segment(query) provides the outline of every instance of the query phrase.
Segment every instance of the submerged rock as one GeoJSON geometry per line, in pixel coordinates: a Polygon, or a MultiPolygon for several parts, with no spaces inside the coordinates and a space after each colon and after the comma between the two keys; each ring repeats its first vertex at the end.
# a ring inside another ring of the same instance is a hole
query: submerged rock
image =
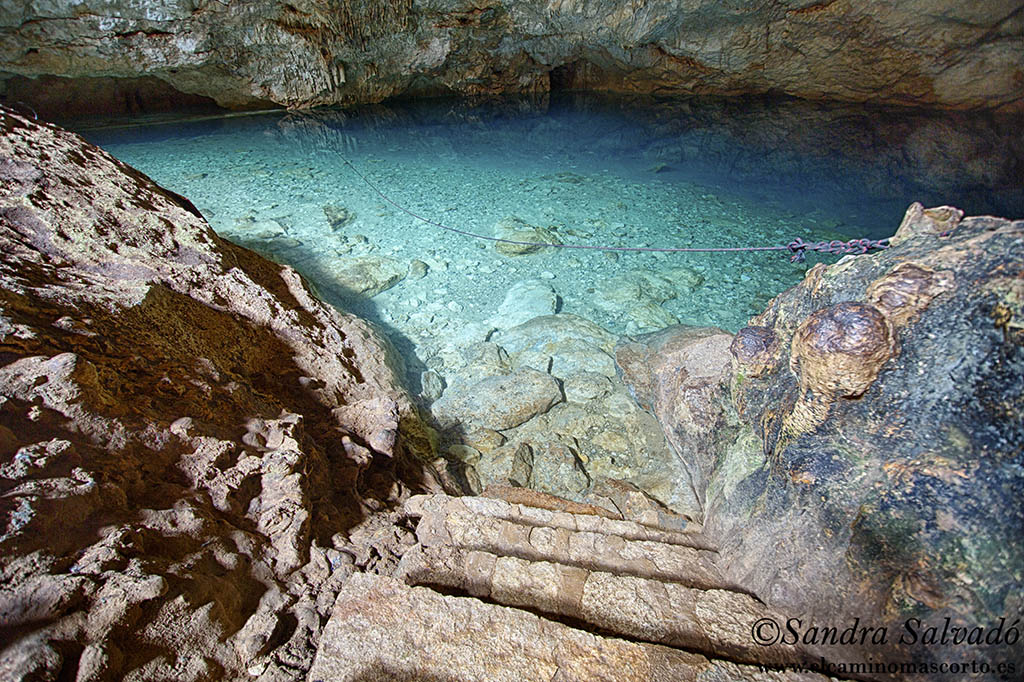
{"type": "Polygon", "coordinates": [[[378,538],[371,531],[420,479],[414,456],[430,456],[429,433],[395,376],[401,364],[391,347],[363,322],[317,302],[296,273],[219,238],[190,203],[76,136],[0,109],[0,486],[0,610],[6,635],[0,647],[0,679],[240,679],[256,671],[276,680],[303,678],[335,596],[352,570],[395,564],[399,537],[378,538]]]}
{"type": "Polygon", "coordinates": [[[699,516],[698,506],[680,459],[671,452],[655,419],[636,406],[630,399],[622,382],[616,376],[612,354],[616,337],[587,319],[569,314],[539,316],[517,326],[495,332],[489,341],[472,345],[464,351],[463,364],[447,378],[453,387],[433,407],[434,416],[447,428],[449,436],[480,451],[480,457],[468,466],[481,486],[512,483],[577,500],[582,499],[595,479],[607,477],[629,481],[678,511],[699,516]],[[516,408],[516,404],[531,405],[526,392],[509,389],[523,375],[531,378],[548,377],[543,384],[551,395],[560,388],[559,399],[542,410],[516,408]],[[518,413],[515,424],[497,416],[497,404],[504,402],[502,409],[518,413]]]}
{"type": "Polygon", "coordinates": [[[337,231],[346,227],[355,221],[356,217],[355,212],[347,208],[333,204],[323,204],[322,209],[328,221],[330,227],[333,231],[337,231]]]}
{"type": "Polygon", "coordinates": [[[506,329],[520,325],[534,318],[555,313],[558,306],[558,295],[550,285],[538,279],[528,279],[517,282],[511,286],[502,303],[494,315],[487,320],[488,325],[498,329],[506,329]]]}
{"type": "Polygon", "coordinates": [[[691,292],[703,283],[703,275],[688,267],[677,267],[670,270],[658,273],[645,270],[632,270],[603,282],[597,287],[593,300],[595,306],[618,321],[625,329],[627,334],[633,334],[650,332],[677,324],[678,320],[660,305],[666,301],[691,292]]]}
{"type": "Polygon", "coordinates": [[[560,240],[551,230],[529,224],[517,217],[505,217],[496,224],[494,230],[494,236],[504,241],[496,242],[494,246],[497,252],[506,256],[520,256],[536,253],[548,248],[543,244],[561,244],[560,240]]]}
{"type": "Polygon", "coordinates": [[[380,256],[359,256],[355,257],[341,257],[329,263],[319,266],[317,280],[323,284],[336,287],[343,299],[358,296],[371,298],[393,287],[405,278],[409,271],[407,263],[397,259],[380,256]]]}
{"type": "Polygon", "coordinates": [[[491,340],[505,349],[515,366],[529,366],[550,371],[554,375],[561,378],[583,371],[593,371],[610,376],[615,376],[614,362],[611,353],[615,343],[615,336],[591,321],[573,314],[557,314],[537,317],[515,327],[499,331],[492,335],[491,340]]]}

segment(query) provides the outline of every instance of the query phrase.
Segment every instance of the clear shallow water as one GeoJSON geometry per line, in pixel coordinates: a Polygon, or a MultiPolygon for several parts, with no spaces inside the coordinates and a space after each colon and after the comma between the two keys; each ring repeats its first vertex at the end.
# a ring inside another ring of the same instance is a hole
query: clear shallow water
{"type": "Polygon", "coordinates": [[[344,165],[346,158],[392,199],[410,210],[460,229],[496,236],[495,225],[510,218],[548,229],[563,243],[670,247],[782,245],[797,237],[809,240],[890,236],[910,202],[955,204],[971,213],[1024,214],[1019,123],[980,115],[922,113],[755,100],[656,100],[567,95],[550,99],[489,101],[441,100],[305,113],[277,113],[196,120],[78,121],[69,126],[163,185],[190,198],[220,234],[301,270],[329,302],[377,321],[416,367],[443,369],[446,345],[474,324],[493,317],[513,285],[535,279],[557,292],[559,312],[577,313],[619,334],[644,333],[675,322],[738,329],[773,296],[800,280],[807,268],[825,257],[811,255],[806,264],[791,264],[784,253],[675,254],[609,253],[555,249],[514,257],[497,253],[493,244],[446,232],[422,223],[388,204],[344,165]],[[373,298],[352,295],[337,274],[356,259],[382,259],[407,277],[373,298]]]}

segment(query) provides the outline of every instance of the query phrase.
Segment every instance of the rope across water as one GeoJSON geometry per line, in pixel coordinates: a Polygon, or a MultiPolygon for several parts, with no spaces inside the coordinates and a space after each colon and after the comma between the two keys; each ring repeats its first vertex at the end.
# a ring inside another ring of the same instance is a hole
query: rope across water
{"type": "Polygon", "coordinates": [[[692,253],[774,251],[789,251],[791,262],[803,262],[806,251],[815,251],[834,254],[863,254],[875,249],[889,249],[889,238],[876,240],[863,238],[859,239],[806,242],[799,237],[784,245],[736,247],[659,247],[617,246],[578,244],[555,244],[544,242],[520,241],[485,235],[449,226],[418,214],[410,210],[393,200],[363,174],[345,157],[341,156],[342,161],[357,177],[382,199],[400,211],[426,224],[460,235],[493,242],[517,245],[600,251],[633,252],[692,253]]]}

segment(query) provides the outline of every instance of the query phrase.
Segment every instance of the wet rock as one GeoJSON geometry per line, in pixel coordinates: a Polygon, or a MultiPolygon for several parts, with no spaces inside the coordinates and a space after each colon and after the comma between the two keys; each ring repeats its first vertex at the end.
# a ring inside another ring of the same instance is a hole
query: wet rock
{"type": "Polygon", "coordinates": [[[790,369],[799,375],[801,390],[827,396],[854,398],[861,396],[876,379],[881,368],[895,354],[896,345],[891,326],[884,315],[872,306],[854,302],[842,302],[813,313],[796,330],[791,344],[790,369]]]}
{"type": "Polygon", "coordinates": [[[778,364],[780,345],[778,337],[771,328],[760,326],[746,326],[738,332],[730,346],[730,351],[735,359],[739,369],[734,374],[738,377],[760,377],[778,364]]]}
{"type": "Polygon", "coordinates": [[[510,481],[575,500],[581,500],[594,477],[606,476],[631,481],[677,511],[692,513],[696,505],[682,462],[670,450],[656,420],[633,404],[617,376],[611,354],[616,338],[592,322],[575,315],[561,314],[536,317],[519,326],[493,333],[492,340],[467,349],[467,363],[448,378],[461,397],[434,406],[434,415],[450,427],[461,422],[461,429],[449,430],[450,437],[481,450],[481,459],[472,465],[482,485],[510,481]],[[558,401],[545,411],[515,426],[493,426],[489,429],[479,430],[479,416],[474,411],[474,382],[486,377],[506,376],[511,383],[515,374],[507,375],[512,368],[537,374],[544,368],[553,379],[562,379],[566,402],[558,401]],[[494,432],[501,428],[500,441],[478,435],[494,432]]]}
{"type": "Polygon", "coordinates": [[[435,370],[428,370],[421,373],[420,377],[422,389],[421,394],[422,398],[428,401],[434,401],[441,397],[444,391],[445,387],[444,379],[435,370]]]}
{"type": "Polygon", "coordinates": [[[409,262],[408,278],[411,280],[417,280],[421,279],[427,275],[430,267],[424,262],[418,259],[414,259],[409,262]]]}
{"type": "Polygon", "coordinates": [[[483,453],[490,453],[505,443],[506,439],[504,435],[499,432],[492,429],[484,428],[474,428],[461,436],[463,442],[479,450],[483,453]]]}
{"type": "Polygon", "coordinates": [[[529,368],[520,368],[508,375],[492,376],[466,387],[450,389],[433,407],[434,414],[442,423],[450,425],[465,422],[499,431],[517,426],[548,410],[551,406],[563,400],[559,384],[551,375],[529,368]]]}
{"type": "MultiPolygon", "coordinates": [[[[702,441],[699,461],[687,461],[696,481],[704,481],[704,531],[721,540],[722,567],[769,605],[796,609],[819,622],[859,622],[901,631],[907,618],[959,627],[991,622],[1020,610],[1024,479],[1019,473],[1024,403],[1019,375],[1024,368],[1024,337],[1019,330],[1024,313],[1020,284],[1024,261],[1017,257],[1024,222],[987,217],[962,217],[957,209],[913,206],[898,229],[903,236],[891,249],[812,268],[801,283],[780,295],[732,342],[732,367],[701,401],[721,413],[696,431],[698,411],[677,413],[666,424],[670,438],[688,434],[702,441]]],[[[952,653],[954,659],[1024,664],[1019,651],[997,647],[952,653]]],[[[643,405],[657,404],[652,375],[629,369],[630,359],[619,357],[643,405]]],[[[908,656],[901,642],[850,647],[847,654],[908,656]]],[[[685,376],[681,362],[667,364],[657,377],[685,376]]],[[[949,662],[949,649],[913,654],[949,662]]]]}
{"type": "Polygon", "coordinates": [[[964,215],[963,211],[954,207],[945,206],[926,209],[922,204],[915,202],[908,209],[902,221],[895,234],[890,239],[890,243],[894,246],[909,239],[920,236],[936,236],[954,230],[961,221],[964,215]]]}
{"type": "Polygon", "coordinates": [[[371,540],[359,530],[374,525],[421,480],[414,457],[430,455],[425,426],[395,377],[402,365],[391,347],[363,321],[325,306],[312,296],[297,273],[219,238],[190,203],[72,134],[0,109],[0,356],[0,489],[0,576],[4,630],[19,633],[3,642],[0,671],[2,679],[178,679],[243,678],[248,668],[276,671],[277,679],[303,678],[322,630],[311,594],[330,603],[353,566],[340,560],[338,550],[393,563],[398,541],[371,540]]]}
{"type": "MultiPolygon", "coordinates": [[[[689,474],[679,457],[672,452],[656,419],[639,408],[630,398],[621,382],[616,379],[607,379],[611,390],[606,396],[581,403],[565,402],[554,406],[546,413],[506,433],[510,445],[526,444],[533,451],[542,447],[550,447],[561,454],[567,446],[573,457],[552,458],[553,465],[559,463],[567,465],[558,473],[545,478],[546,491],[571,500],[581,501],[588,492],[580,488],[583,478],[574,470],[581,468],[589,482],[604,477],[627,481],[646,491],[672,509],[692,515],[700,514],[689,481],[689,474]]],[[[489,455],[485,455],[478,466],[486,466],[489,455]]]]}
{"type": "Polygon", "coordinates": [[[533,476],[533,467],[534,459],[532,449],[524,442],[499,447],[487,453],[486,457],[482,458],[476,466],[477,473],[480,481],[485,489],[497,485],[508,485],[524,488],[530,487],[533,476]]]}
{"type": "Polygon", "coordinates": [[[693,268],[685,266],[678,266],[661,271],[662,273],[672,283],[677,295],[683,295],[691,293],[704,283],[704,276],[699,272],[693,268]]]}
{"type": "Polygon", "coordinates": [[[625,481],[603,478],[595,482],[586,499],[605,508],[614,509],[621,518],[652,527],[699,533],[701,526],[688,517],[673,512],[636,486],[625,481]]]}
{"type": "Polygon", "coordinates": [[[491,485],[483,492],[481,496],[505,501],[513,505],[520,505],[553,511],[563,511],[575,514],[595,515],[611,519],[620,519],[621,515],[603,508],[588,504],[575,502],[545,493],[520,487],[497,485],[491,485]]]}
{"type": "Polygon", "coordinates": [[[661,306],[652,302],[647,302],[630,308],[624,313],[625,323],[625,332],[630,335],[654,331],[678,324],[679,320],[661,306]]]}
{"type": "Polygon", "coordinates": [[[867,298],[894,325],[901,325],[914,321],[935,297],[954,288],[954,277],[951,271],[937,271],[912,263],[906,262],[900,264],[884,276],[870,284],[867,290],[867,298]]]}
{"type": "Polygon", "coordinates": [[[539,491],[572,499],[581,499],[591,481],[577,450],[565,444],[554,441],[546,440],[532,445],[532,469],[528,487],[539,491]]]}
{"type": "Polygon", "coordinates": [[[326,281],[335,287],[343,298],[362,296],[370,298],[394,286],[406,277],[408,270],[407,264],[396,259],[380,256],[357,256],[339,258],[322,266],[323,271],[318,281],[326,281]]]}
{"type": "Polygon", "coordinates": [[[602,398],[610,393],[612,389],[612,384],[610,378],[595,372],[582,372],[566,377],[563,386],[567,401],[573,402],[584,403],[602,398]]]}
{"type": "Polygon", "coordinates": [[[616,351],[617,364],[621,368],[623,380],[638,403],[657,417],[675,452],[686,464],[698,502],[703,506],[703,495],[716,462],[708,456],[712,445],[732,432],[728,411],[719,395],[731,369],[730,346],[734,337],[721,329],[676,326],[620,344],[616,351]]]}
{"type": "Polygon", "coordinates": [[[600,309],[616,318],[625,328],[627,334],[646,333],[677,324],[678,320],[660,305],[664,302],[690,292],[703,282],[703,276],[690,268],[678,267],[671,270],[657,273],[646,270],[629,271],[604,282],[598,287],[593,298],[593,303],[600,309]]]}
{"type": "Polygon", "coordinates": [[[552,314],[556,312],[558,305],[558,297],[555,291],[549,284],[537,279],[529,279],[519,281],[512,285],[495,314],[488,320],[489,324],[498,329],[507,329],[522,324],[536,317],[552,314]]]}
{"type": "Polygon", "coordinates": [[[506,256],[520,256],[536,253],[548,248],[543,244],[557,244],[561,243],[558,237],[549,229],[532,225],[514,216],[502,218],[494,227],[494,236],[505,241],[495,243],[494,247],[497,252],[506,256]]]}
{"type": "Polygon", "coordinates": [[[647,270],[634,270],[622,274],[603,282],[597,290],[594,297],[594,303],[603,309],[613,311],[649,302],[661,303],[677,296],[677,289],[674,282],[667,277],[647,270]]]}
{"type": "Polygon", "coordinates": [[[322,208],[330,227],[334,231],[339,231],[346,227],[355,221],[356,217],[355,212],[347,208],[333,204],[324,204],[322,208]]]}
{"type": "Polygon", "coordinates": [[[488,377],[506,375],[514,368],[506,350],[494,342],[483,341],[463,347],[462,354],[463,363],[459,369],[453,383],[475,382],[488,377]]]}
{"type": "Polygon", "coordinates": [[[279,221],[272,219],[245,221],[240,226],[241,235],[244,239],[251,240],[270,240],[276,238],[282,237],[286,234],[286,229],[279,221]]]}
{"type": "Polygon", "coordinates": [[[516,327],[499,331],[491,336],[492,341],[505,349],[516,367],[526,366],[548,370],[555,376],[561,378],[584,371],[594,371],[610,376],[615,376],[614,363],[611,354],[616,339],[613,335],[589,320],[572,314],[557,314],[534,318],[516,327]]]}

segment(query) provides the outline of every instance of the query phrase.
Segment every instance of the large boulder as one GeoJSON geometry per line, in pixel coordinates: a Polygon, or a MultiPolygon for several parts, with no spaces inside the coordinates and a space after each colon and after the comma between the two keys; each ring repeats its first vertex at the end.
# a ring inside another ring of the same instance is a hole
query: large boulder
{"type": "Polygon", "coordinates": [[[616,350],[616,360],[626,384],[637,403],[658,418],[674,451],[684,463],[693,496],[698,504],[698,513],[702,515],[708,485],[719,462],[714,456],[715,444],[725,439],[735,426],[727,421],[727,412],[720,397],[730,371],[728,351],[733,336],[719,328],[701,328],[678,325],[634,339],[621,342],[616,350]]]}
{"type": "Polygon", "coordinates": [[[706,334],[697,332],[649,360],[628,346],[623,369],[637,396],[649,404],[691,467],[691,477],[702,489],[705,531],[720,543],[723,570],[768,603],[799,614],[798,637],[819,637],[823,626],[876,628],[847,647],[850,655],[881,657],[888,648],[903,660],[989,665],[992,680],[1009,664],[1021,671],[1024,657],[1016,640],[1024,601],[1021,568],[1024,564],[1024,382],[1023,222],[971,216],[947,207],[929,210],[913,205],[886,251],[811,268],[803,282],[782,294],[735,336],[727,352],[721,346],[704,358],[706,376],[731,363],[703,397],[704,431],[699,430],[701,414],[687,408],[688,347],[710,349],[706,334]],[[679,385],[676,405],[657,389],[679,385]],[[680,359],[666,365],[669,349],[680,359]]]}
{"type": "Polygon", "coordinates": [[[417,455],[429,456],[429,435],[396,377],[399,361],[388,344],[362,321],[319,303],[295,272],[218,238],[191,204],[72,134],[0,110],[0,520],[0,679],[301,679],[310,665],[323,623],[345,578],[355,569],[398,563],[390,539],[374,534],[393,506],[419,485],[417,455]]]}
{"type": "Polygon", "coordinates": [[[736,94],[773,92],[809,98],[966,108],[1020,107],[1020,45],[1022,30],[1018,5],[1011,0],[966,3],[955,0],[881,4],[867,0],[779,3],[652,0],[641,6],[619,0],[583,0],[467,3],[463,0],[346,2],[339,0],[255,0],[243,3],[170,1],[142,3],[129,0],[33,0],[4,4],[0,10],[0,81],[8,102],[26,101],[55,113],[72,106],[96,109],[197,104],[205,99],[226,107],[251,108],[274,104],[292,107],[373,101],[403,94],[534,92],[560,88],[582,88],[631,92],[736,94]]]}

